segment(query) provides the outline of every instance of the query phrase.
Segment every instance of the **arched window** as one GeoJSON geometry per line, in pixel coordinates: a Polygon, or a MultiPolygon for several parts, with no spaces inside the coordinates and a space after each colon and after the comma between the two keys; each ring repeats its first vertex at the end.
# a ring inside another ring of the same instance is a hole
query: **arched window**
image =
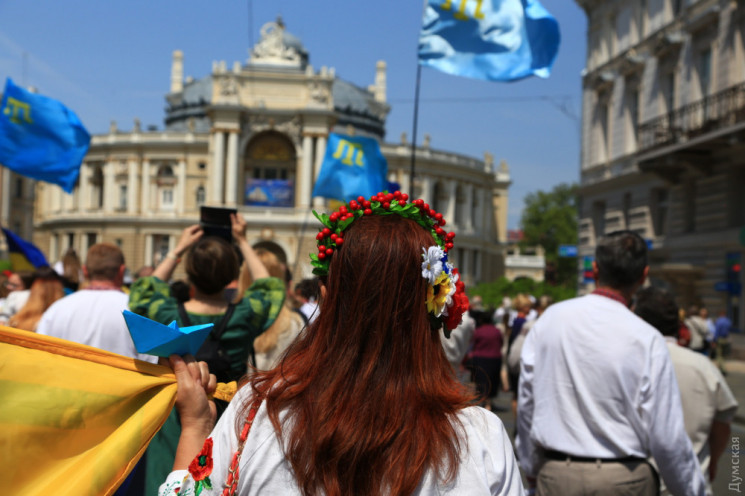
{"type": "Polygon", "coordinates": [[[204,186],[201,185],[197,188],[196,193],[196,202],[197,206],[200,206],[204,204],[206,200],[206,194],[204,186]]]}
{"type": "Polygon", "coordinates": [[[246,187],[244,197],[244,204],[256,206],[294,207],[295,183],[297,162],[294,144],[284,135],[275,131],[269,131],[256,135],[247,146],[245,157],[244,180],[246,187]]]}

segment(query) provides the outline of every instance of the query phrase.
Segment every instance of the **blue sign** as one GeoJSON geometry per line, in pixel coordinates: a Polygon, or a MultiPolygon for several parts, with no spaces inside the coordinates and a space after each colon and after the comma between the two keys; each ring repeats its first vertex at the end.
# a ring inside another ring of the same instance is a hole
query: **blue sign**
{"type": "Polygon", "coordinates": [[[290,207],[294,207],[294,185],[292,180],[266,180],[249,178],[246,182],[244,205],[251,206],[290,207]]]}
{"type": "Polygon", "coordinates": [[[577,245],[559,245],[559,252],[558,250],[559,257],[577,257],[578,253],[577,245]]]}
{"type": "Polygon", "coordinates": [[[727,292],[734,295],[739,295],[741,292],[741,284],[736,282],[720,281],[713,286],[715,291],[727,292]]]}

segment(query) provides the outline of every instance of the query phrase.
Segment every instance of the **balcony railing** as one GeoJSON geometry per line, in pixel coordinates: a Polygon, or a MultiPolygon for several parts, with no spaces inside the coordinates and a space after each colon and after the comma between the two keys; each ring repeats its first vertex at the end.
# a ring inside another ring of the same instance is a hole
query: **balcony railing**
{"type": "Polygon", "coordinates": [[[645,152],[658,147],[684,142],[705,134],[728,127],[741,122],[745,122],[745,83],[741,83],[692,103],[679,108],[669,113],[646,122],[639,126],[639,147],[638,152],[645,152]]]}

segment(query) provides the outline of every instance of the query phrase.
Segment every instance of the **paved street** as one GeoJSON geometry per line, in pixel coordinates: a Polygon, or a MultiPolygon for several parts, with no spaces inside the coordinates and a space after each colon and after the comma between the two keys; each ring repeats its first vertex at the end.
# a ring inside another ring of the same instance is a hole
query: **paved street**
{"type": "MultiPolygon", "coordinates": [[[[737,449],[745,440],[745,335],[741,334],[733,336],[733,357],[738,356],[737,360],[728,360],[725,365],[727,372],[726,379],[740,406],[733,424],[730,445],[720,460],[718,468],[718,474],[713,487],[715,496],[733,494],[740,494],[736,491],[730,490],[728,486],[738,477],[743,478],[743,463],[739,461],[742,454],[742,448],[737,449]],[[733,451],[733,439],[736,447],[733,451]]],[[[501,392],[493,403],[495,413],[500,417],[510,435],[513,436],[515,428],[515,419],[510,406],[510,393],[501,392]]],[[[745,492],[745,482],[740,485],[740,492],[745,492]]]]}

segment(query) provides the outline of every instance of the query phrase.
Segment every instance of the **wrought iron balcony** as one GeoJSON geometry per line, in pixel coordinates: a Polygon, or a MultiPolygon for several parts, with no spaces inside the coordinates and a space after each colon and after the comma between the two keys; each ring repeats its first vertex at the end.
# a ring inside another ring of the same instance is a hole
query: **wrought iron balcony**
{"type": "Polygon", "coordinates": [[[685,142],[697,137],[738,124],[745,121],[745,82],[731,87],[692,103],[676,109],[671,112],[641,124],[638,129],[639,143],[638,153],[641,154],[660,147],[685,142]]]}

